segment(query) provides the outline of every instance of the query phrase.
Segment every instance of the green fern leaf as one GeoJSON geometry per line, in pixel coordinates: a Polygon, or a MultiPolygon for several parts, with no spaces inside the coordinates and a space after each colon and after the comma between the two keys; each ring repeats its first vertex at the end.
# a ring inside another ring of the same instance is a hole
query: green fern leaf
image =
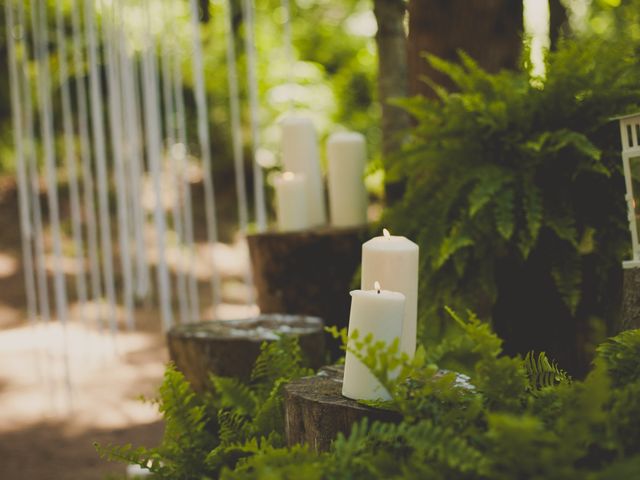
{"type": "Polygon", "coordinates": [[[440,247],[440,252],[434,263],[435,270],[441,268],[449,259],[449,258],[460,250],[464,248],[472,246],[474,243],[472,238],[462,233],[460,227],[454,227],[451,232],[450,235],[445,238],[440,247]]]}
{"type": "Polygon", "coordinates": [[[563,383],[570,383],[571,379],[569,375],[558,367],[557,363],[550,361],[543,351],[536,357],[534,352],[528,352],[524,359],[523,363],[529,382],[529,389],[533,391],[563,383]]]}
{"type": "Polygon", "coordinates": [[[533,181],[525,181],[523,185],[523,197],[522,199],[524,211],[527,223],[527,227],[532,241],[535,242],[542,224],[543,212],[543,203],[541,194],[538,188],[533,183],[533,181]]]}
{"type": "Polygon", "coordinates": [[[575,224],[575,218],[572,212],[558,212],[553,209],[547,209],[548,214],[544,216],[544,225],[552,230],[557,236],[557,237],[570,243],[572,246],[577,247],[578,243],[578,233],[575,224]]]}
{"type": "Polygon", "coordinates": [[[256,409],[257,399],[255,395],[250,388],[237,379],[233,378],[219,377],[214,375],[210,375],[210,380],[213,385],[218,396],[219,401],[222,408],[232,408],[238,412],[245,415],[253,415],[256,409]]]}
{"type": "Polygon", "coordinates": [[[503,239],[508,240],[513,236],[515,226],[514,199],[514,192],[512,188],[504,188],[495,195],[494,212],[494,216],[497,230],[503,239]]]}
{"type": "Polygon", "coordinates": [[[475,186],[471,191],[468,198],[469,204],[469,217],[472,218],[487,205],[498,191],[502,188],[505,183],[511,179],[511,176],[506,173],[502,170],[495,168],[485,168],[478,171],[478,180],[475,186]]]}
{"type": "Polygon", "coordinates": [[[577,307],[581,296],[582,270],[581,258],[575,250],[569,250],[566,254],[556,261],[556,263],[551,270],[551,274],[555,284],[564,302],[570,309],[573,315],[577,307]]]}

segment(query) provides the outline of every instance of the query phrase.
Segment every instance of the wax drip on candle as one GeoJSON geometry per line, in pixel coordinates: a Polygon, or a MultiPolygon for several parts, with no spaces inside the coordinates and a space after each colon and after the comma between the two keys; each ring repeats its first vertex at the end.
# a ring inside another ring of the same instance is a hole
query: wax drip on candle
{"type": "Polygon", "coordinates": [[[390,239],[391,237],[390,233],[388,229],[384,228],[383,230],[383,234],[385,238],[390,239]]]}
{"type": "Polygon", "coordinates": [[[379,282],[377,281],[374,282],[374,287],[378,294],[382,293],[381,292],[381,287],[379,282]]]}

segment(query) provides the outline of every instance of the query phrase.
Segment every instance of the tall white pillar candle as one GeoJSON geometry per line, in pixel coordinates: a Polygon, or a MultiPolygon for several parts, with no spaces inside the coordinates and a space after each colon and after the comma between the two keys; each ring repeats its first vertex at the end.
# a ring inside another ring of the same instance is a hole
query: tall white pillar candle
{"type": "Polygon", "coordinates": [[[364,173],[366,162],[366,144],[364,136],[355,132],[340,132],[330,136],[327,143],[329,202],[330,209],[331,225],[338,227],[348,227],[366,224],[367,220],[367,194],[364,182],[364,173]]]}
{"type": "Polygon", "coordinates": [[[379,281],[386,289],[403,293],[406,299],[401,346],[402,351],[413,357],[416,347],[418,288],[419,246],[413,242],[402,236],[392,236],[385,228],[383,236],[376,237],[364,243],[362,249],[361,287],[363,290],[373,288],[375,281],[379,281]]]}
{"type": "Polygon", "coordinates": [[[282,120],[281,124],[282,134],[282,162],[285,170],[305,175],[307,182],[307,204],[310,226],[316,226],[326,224],[326,211],[323,185],[316,131],[310,119],[301,117],[289,116],[282,120]]]}
{"type": "MultiPolygon", "coordinates": [[[[404,294],[379,289],[380,285],[376,284],[376,290],[356,290],[351,292],[352,299],[348,332],[349,338],[357,329],[360,340],[371,333],[373,342],[382,341],[389,345],[396,339],[401,338],[404,314],[405,298],[404,294]]],[[[342,393],[346,397],[358,400],[391,400],[390,394],[363,363],[351,352],[355,347],[355,341],[350,339],[347,346],[342,393]]]]}
{"type": "Polygon", "coordinates": [[[310,227],[307,206],[307,184],[306,179],[303,175],[295,174],[291,172],[285,172],[281,175],[277,176],[274,180],[274,184],[276,196],[276,209],[278,229],[281,231],[291,231],[304,229],[310,227]]]}

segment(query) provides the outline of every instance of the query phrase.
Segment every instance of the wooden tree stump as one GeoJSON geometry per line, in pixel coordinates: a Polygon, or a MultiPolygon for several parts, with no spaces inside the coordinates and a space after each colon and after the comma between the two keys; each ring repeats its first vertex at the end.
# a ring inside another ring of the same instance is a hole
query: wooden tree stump
{"type": "Polygon", "coordinates": [[[284,403],[285,409],[285,430],[287,441],[289,446],[300,443],[307,443],[315,452],[327,451],[339,432],[348,435],[353,424],[366,417],[372,421],[378,421],[398,423],[402,418],[397,412],[367,407],[355,401],[342,396],[343,366],[330,366],[321,368],[317,375],[292,381],[284,387],[285,397],[284,403]]]}
{"type": "MultiPolygon", "coordinates": [[[[257,294],[257,302],[262,313],[279,313],[312,315],[322,318],[327,326],[347,327],[348,323],[350,304],[349,290],[352,286],[352,280],[361,262],[361,246],[366,237],[367,229],[363,227],[345,229],[321,228],[297,232],[270,232],[247,236],[257,294]]],[[[340,352],[336,343],[330,341],[331,349],[334,354],[340,352]]]]}
{"type": "Polygon", "coordinates": [[[170,357],[196,391],[202,392],[207,388],[209,372],[219,376],[233,377],[248,381],[263,342],[277,340],[279,334],[298,335],[301,348],[312,368],[318,368],[325,362],[324,327],[322,320],[317,317],[285,315],[261,315],[254,318],[224,321],[211,321],[175,326],[167,334],[170,357]]]}
{"type": "Polygon", "coordinates": [[[620,331],[632,329],[640,328],[640,268],[625,268],[623,271],[623,294],[620,331]]]}

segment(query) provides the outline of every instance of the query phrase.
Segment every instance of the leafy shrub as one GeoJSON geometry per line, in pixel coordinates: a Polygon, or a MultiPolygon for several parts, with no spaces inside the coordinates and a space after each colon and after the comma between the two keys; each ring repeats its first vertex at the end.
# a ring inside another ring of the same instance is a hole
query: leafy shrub
{"type": "Polygon", "coordinates": [[[439,324],[436,306],[445,304],[477,311],[482,318],[492,318],[497,332],[506,340],[505,349],[511,354],[545,350],[571,371],[584,374],[590,358],[589,343],[594,343],[592,325],[594,317],[614,319],[619,298],[622,260],[630,249],[617,126],[610,117],[633,108],[640,99],[640,71],[630,42],[583,41],[563,42],[556,52],[548,53],[546,78],[531,78],[527,72],[487,73],[465,54],[460,53],[461,66],[428,56],[429,63],[452,79],[457,89],[451,93],[434,84],[437,101],[419,97],[400,102],[416,118],[407,149],[396,157],[391,177],[406,180],[406,196],[385,215],[384,224],[417,240],[421,249],[421,314],[430,338],[437,336],[439,324]]]}
{"type": "MultiPolygon", "coordinates": [[[[281,385],[292,378],[310,373],[300,365],[300,351],[295,339],[287,338],[264,346],[251,382],[246,386],[232,379],[213,378],[213,389],[202,397],[193,393],[181,374],[172,367],[168,368],[158,402],[167,422],[164,441],[156,448],[113,447],[101,450],[106,457],[147,466],[159,479],[346,479],[568,479],[636,478],[640,473],[640,375],[626,376],[629,372],[640,372],[640,355],[632,355],[640,341],[640,330],[629,331],[600,346],[594,368],[584,381],[573,380],[544,354],[510,357],[502,355],[500,338],[472,314],[464,318],[450,311],[464,341],[440,343],[440,358],[453,358],[464,350],[476,361],[467,370],[469,377],[443,370],[431,362],[422,346],[411,361],[394,345],[387,347],[368,338],[356,338],[360,346],[354,351],[391,393],[392,401],[379,406],[398,410],[404,419],[399,424],[356,422],[349,435],[339,435],[329,452],[315,453],[306,445],[284,447],[281,385]]],[[[346,331],[334,332],[346,342],[346,331]]]]}

